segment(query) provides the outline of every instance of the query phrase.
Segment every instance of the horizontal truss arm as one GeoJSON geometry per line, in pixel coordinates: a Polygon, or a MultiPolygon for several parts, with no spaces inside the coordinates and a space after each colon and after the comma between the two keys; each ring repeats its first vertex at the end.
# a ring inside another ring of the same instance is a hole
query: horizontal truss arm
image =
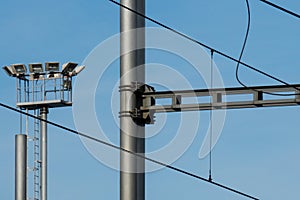
{"type": "Polygon", "coordinates": [[[284,85],[265,86],[251,87],[247,88],[243,87],[229,88],[205,89],[193,90],[162,91],[154,92],[146,92],[141,96],[144,98],[151,98],[156,100],[160,99],[171,100],[171,104],[161,105],[142,106],[140,109],[141,112],[147,112],[151,110],[157,113],[170,112],[193,111],[206,110],[229,109],[252,108],[263,107],[286,106],[294,106],[300,104],[300,96],[296,89],[300,89],[300,84],[286,86],[284,85]],[[287,96],[272,96],[265,93],[278,93],[287,96]],[[193,100],[193,103],[184,103],[186,100],[193,100]]]}

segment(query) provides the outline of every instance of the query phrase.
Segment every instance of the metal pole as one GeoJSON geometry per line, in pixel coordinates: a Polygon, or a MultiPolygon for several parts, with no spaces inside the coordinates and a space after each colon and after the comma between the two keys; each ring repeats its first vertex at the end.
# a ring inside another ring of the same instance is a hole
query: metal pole
{"type": "MultiPolygon", "coordinates": [[[[41,121],[40,130],[40,153],[41,165],[40,182],[41,186],[40,191],[41,191],[40,198],[42,200],[47,200],[47,123],[43,121],[41,121]]],[[[44,107],[40,109],[41,119],[46,120],[47,120],[48,108],[46,107],[44,107]]]]}
{"type": "MultiPolygon", "coordinates": [[[[120,146],[123,148],[133,152],[144,154],[145,150],[145,142],[144,138],[145,134],[144,124],[140,124],[133,121],[130,113],[136,106],[141,104],[141,102],[137,102],[133,96],[132,88],[130,86],[134,82],[138,82],[145,83],[145,71],[144,67],[145,59],[145,52],[144,48],[145,40],[145,35],[144,31],[131,31],[130,34],[121,34],[121,49],[120,74],[121,78],[120,87],[120,133],[120,146]],[[139,50],[135,50],[137,47],[144,47],[139,50]],[[136,51],[132,51],[128,53],[131,49],[136,51]]],[[[120,152],[120,200],[145,200],[145,190],[144,159],[139,158],[139,159],[125,152],[120,152]]],[[[120,13],[120,31],[123,32],[132,30],[138,28],[144,28],[145,24],[145,19],[123,8],[121,8],[120,13]]],[[[121,4],[126,6],[141,13],[145,13],[145,0],[121,0],[121,4]]]]}
{"type": "Polygon", "coordinates": [[[22,134],[19,134],[15,136],[15,200],[26,200],[27,196],[27,136],[22,134]]]}

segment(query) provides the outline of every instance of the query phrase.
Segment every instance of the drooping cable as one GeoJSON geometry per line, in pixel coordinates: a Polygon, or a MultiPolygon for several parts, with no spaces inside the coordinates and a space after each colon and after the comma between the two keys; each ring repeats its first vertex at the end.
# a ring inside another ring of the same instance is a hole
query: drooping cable
{"type": "Polygon", "coordinates": [[[300,91],[300,89],[295,87],[284,81],[274,76],[269,74],[250,65],[240,61],[240,62],[237,59],[211,47],[191,37],[172,28],[162,23],[147,16],[122,4],[114,0],[107,0],[119,6],[144,18],[162,27],[191,41],[207,49],[212,50],[216,53],[224,57],[237,63],[238,62],[239,62],[239,64],[254,71],[270,78],[278,82],[291,87],[298,91],[300,91]]]}
{"type": "Polygon", "coordinates": [[[247,14],[248,20],[246,33],[243,44],[242,49],[237,63],[236,70],[236,74],[235,72],[236,78],[236,79],[242,86],[246,87],[246,85],[241,82],[238,75],[240,63],[241,60],[245,49],[248,38],[249,33],[250,29],[251,21],[251,15],[250,8],[248,0],[246,0],[247,10],[247,14]]]}
{"type": "Polygon", "coordinates": [[[53,126],[77,135],[96,142],[109,147],[117,150],[122,151],[140,158],[142,158],[153,163],[160,165],[183,174],[211,184],[224,189],[232,192],[239,195],[255,200],[259,200],[259,199],[255,197],[239,191],[219,183],[207,180],[207,179],[200,176],[184,170],[156,160],[145,156],[142,154],[136,153],[123,148],[107,142],[97,138],[88,135],[88,134],[80,132],[75,130],[51,121],[43,119],[40,118],[31,114],[24,112],[13,107],[7,105],[3,103],[0,103],[0,106],[9,110],[12,111],[16,112],[34,119],[37,119],[53,126]]]}
{"type": "MultiPolygon", "coordinates": [[[[210,139],[209,138],[210,142],[209,161],[209,176],[208,180],[211,181],[212,181],[212,148],[213,132],[213,109],[210,109],[210,139]]],[[[215,51],[211,50],[210,67],[210,75],[211,73],[210,82],[210,89],[213,89],[214,87],[213,83],[214,79],[213,66],[213,60],[214,52],[215,51]]],[[[211,104],[213,104],[213,100],[211,98],[211,104]]]]}
{"type": "Polygon", "coordinates": [[[276,93],[260,91],[253,89],[249,87],[240,80],[239,75],[239,69],[242,57],[243,57],[244,52],[247,42],[249,34],[251,22],[251,14],[249,2],[250,1],[246,0],[247,10],[247,18],[248,20],[246,33],[242,48],[236,68],[235,73],[235,77],[238,83],[244,87],[248,89],[250,89],[257,92],[261,92],[266,94],[278,96],[292,96],[296,94],[286,94],[276,93]]]}
{"type": "Polygon", "coordinates": [[[236,80],[237,80],[239,84],[248,89],[250,89],[257,92],[261,92],[266,94],[278,96],[292,96],[296,95],[294,93],[288,94],[275,93],[269,92],[260,91],[250,88],[240,80],[239,75],[239,69],[242,57],[244,53],[245,48],[247,43],[248,38],[251,24],[251,14],[249,2],[250,1],[246,0],[247,12],[247,27],[245,36],[242,48],[237,64],[235,74],[236,80]]]}
{"type": "Polygon", "coordinates": [[[271,2],[264,0],[260,0],[260,1],[269,5],[286,13],[298,18],[300,18],[300,15],[296,13],[286,9],[271,2]]]}

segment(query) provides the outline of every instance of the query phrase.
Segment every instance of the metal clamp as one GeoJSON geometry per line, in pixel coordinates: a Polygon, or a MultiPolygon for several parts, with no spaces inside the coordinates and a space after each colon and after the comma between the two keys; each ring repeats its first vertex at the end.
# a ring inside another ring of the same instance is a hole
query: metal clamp
{"type": "Polygon", "coordinates": [[[133,92],[135,96],[136,102],[136,108],[135,108],[130,112],[131,114],[132,119],[133,118],[135,122],[145,124],[154,124],[155,120],[154,121],[155,116],[154,115],[155,111],[153,110],[141,111],[140,107],[147,107],[154,106],[155,104],[155,98],[153,97],[144,97],[143,94],[146,93],[151,92],[155,92],[155,88],[149,85],[137,82],[133,82],[132,87],[134,90],[133,92]]]}

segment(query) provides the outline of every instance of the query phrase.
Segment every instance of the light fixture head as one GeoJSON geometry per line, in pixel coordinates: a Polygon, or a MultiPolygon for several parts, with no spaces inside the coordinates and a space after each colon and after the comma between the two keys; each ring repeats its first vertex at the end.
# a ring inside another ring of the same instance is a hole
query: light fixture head
{"type": "Polygon", "coordinates": [[[85,66],[79,66],[75,68],[72,72],[72,76],[75,76],[79,74],[79,73],[85,69],[85,66]]]}
{"type": "Polygon", "coordinates": [[[78,64],[76,63],[69,62],[62,65],[62,74],[64,75],[68,75],[72,72],[74,72],[72,71],[76,68],[78,64]]]}
{"type": "Polygon", "coordinates": [[[38,74],[39,73],[43,73],[44,72],[43,69],[43,64],[39,63],[31,63],[33,64],[29,64],[29,69],[30,73],[38,74]]]}
{"type": "Polygon", "coordinates": [[[3,69],[6,73],[8,76],[16,76],[16,75],[12,67],[10,66],[4,66],[3,69]]]}
{"type": "Polygon", "coordinates": [[[12,65],[11,66],[11,67],[14,71],[17,76],[20,75],[24,75],[27,71],[27,69],[25,65],[23,64],[14,64],[12,65]]]}
{"type": "Polygon", "coordinates": [[[45,65],[45,70],[48,72],[59,72],[59,62],[46,62],[45,65]]]}

